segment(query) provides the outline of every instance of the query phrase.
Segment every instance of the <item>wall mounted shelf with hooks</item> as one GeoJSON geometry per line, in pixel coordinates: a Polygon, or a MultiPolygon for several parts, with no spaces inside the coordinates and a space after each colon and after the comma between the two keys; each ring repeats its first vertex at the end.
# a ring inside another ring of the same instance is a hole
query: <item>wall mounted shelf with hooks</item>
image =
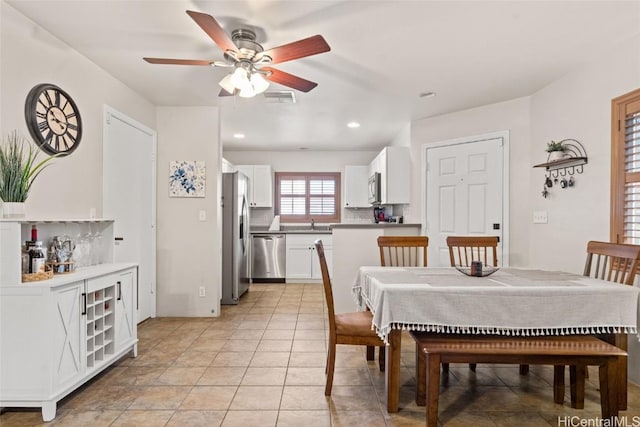
{"type": "Polygon", "coordinates": [[[589,162],[584,148],[581,143],[573,139],[567,139],[560,141],[564,147],[564,153],[566,157],[555,161],[550,161],[532,166],[535,168],[540,168],[544,167],[554,177],[560,176],[572,175],[575,173],[581,174],[583,171],[583,166],[589,162]]]}

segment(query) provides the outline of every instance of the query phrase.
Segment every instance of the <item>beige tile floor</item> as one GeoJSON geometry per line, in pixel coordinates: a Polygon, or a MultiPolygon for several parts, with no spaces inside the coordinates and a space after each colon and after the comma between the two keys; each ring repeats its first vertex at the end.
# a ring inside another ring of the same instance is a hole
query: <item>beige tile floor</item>
{"type": "MultiPolygon", "coordinates": [[[[363,347],[339,346],[333,393],[329,399],[324,396],[324,366],[326,358],[326,317],[321,284],[260,285],[255,283],[237,306],[223,306],[220,318],[157,318],[142,323],[139,328],[139,354],[137,358],[126,358],[59,403],[57,417],[47,425],[74,426],[305,426],[420,426],[425,424],[425,408],[414,405],[414,346],[410,337],[403,337],[401,409],[397,414],[388,414],[385,409],[384,392],[384,374],[378,371],[377,362],[366,362],[363,347]]],[[[590,425],[600,415],[597,371],[592,370],[586,392],[585,410],[576,410],[553,403],[551,386],[552,370],[548,367],[532,367],[528,376],[519,376],[517,367],[480,365],[475,374],[465,365],[452,365],[450,374],[443,378],[439,418],[447,426],[550,426],[590,425]]],[[[0,427],[43,425],[39,410],[7,409],[0,417],[0,427]]],[[[629,425],[640,426],[640,386],[629,385],[629,409],[620,415],[626,415],[629,425]]]]}

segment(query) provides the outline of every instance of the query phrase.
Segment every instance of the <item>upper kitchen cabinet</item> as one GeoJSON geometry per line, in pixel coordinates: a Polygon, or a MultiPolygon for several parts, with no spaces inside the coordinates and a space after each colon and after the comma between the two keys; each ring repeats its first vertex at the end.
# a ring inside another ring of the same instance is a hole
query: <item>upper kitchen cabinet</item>
{"type": "Polygon", "coordinates": [[[249,203],[250,207],[259,208],[269,208],[273,206],[273,177],[271,165],[236,165],[235,168],[248,176],[250,181],[249,198],[249,203]]]}
{"type": "Polygon", "coordinates": [[[234,165],[226,159],[224,157],[222,160],[222,171],[223,173],[227,173],[236,171],[236,169],[234,165]]]}
{"type": "Polygon", "coordinates": [[[370,207],[370,203],[368,202],[367,191],[369,172],[369,166],[360,166],[348,165],[345,166],[344,179],[344,186],[343,207],[348,208],[366,208],[370,207]]]}
{"type": "Polygon", "coordinates": [[[385,147],[372,161],[369,166],[369,177],[376,173],[380,173],[380,193],[380,204],[408,204],[410,200],[410,153],[408,147],[385,147]]]}

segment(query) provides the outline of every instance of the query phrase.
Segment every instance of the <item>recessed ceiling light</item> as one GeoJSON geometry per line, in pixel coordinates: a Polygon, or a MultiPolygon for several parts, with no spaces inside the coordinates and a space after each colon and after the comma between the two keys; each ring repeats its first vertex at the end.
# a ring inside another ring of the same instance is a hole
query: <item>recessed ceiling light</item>
{"type": "Polygon", "coordinates": [[[241,133],[237,133],[233,134],[233,137],[237,139],[243,139],[245,138],[245,134],[241,133]]]}
{"type": "Polygon", "coordinates": [[[430,98],[436,96],[436,93],[434,92],[423,92],[419,94],[419,97],[424,98],[430,98]]]}
{"type": "Polygon", "coordinates": [[[353,121],[351,122],[350,122],[346,125],[350,128],[358,128],[360,127],[360,123],[353,121]]]}

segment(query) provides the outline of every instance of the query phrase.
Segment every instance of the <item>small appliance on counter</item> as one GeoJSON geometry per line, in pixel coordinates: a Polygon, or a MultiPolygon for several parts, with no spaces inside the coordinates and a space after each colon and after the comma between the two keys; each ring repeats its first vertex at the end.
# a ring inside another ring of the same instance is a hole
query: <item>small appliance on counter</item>
{"type": "Polygon", "coordinates": [[[76,246],[74,241],[67,235],[55,236],[53,237],[49,246],[48,255],[47,266],[51,268],[54,274],[70,273],[75,270],[76,264],[73,258],[73,252],[76,246]]]}
{"type": "Polygon", "coordinates": [[[392,214],[392,207],[384,207],[378,206],[373,208],[374,223],[382,223],[397,222],[396,218],[403,218],[401,217],[394,217],[392,214]]]}

